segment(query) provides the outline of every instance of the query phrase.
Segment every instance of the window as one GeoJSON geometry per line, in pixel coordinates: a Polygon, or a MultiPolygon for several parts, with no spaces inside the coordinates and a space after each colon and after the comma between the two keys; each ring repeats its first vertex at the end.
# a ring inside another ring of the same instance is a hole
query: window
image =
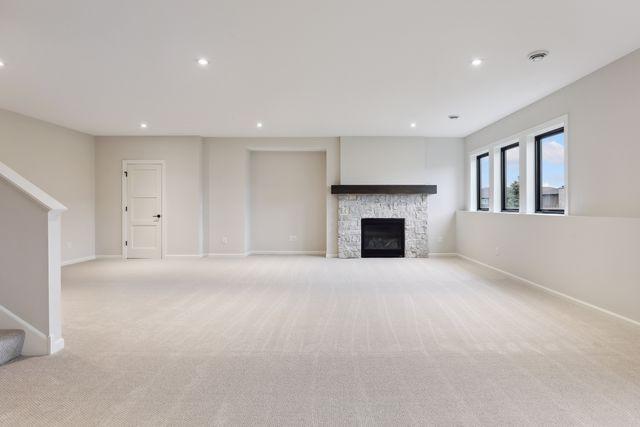
{"type": "Polygon", "coordinates": [[[515,143],[501,148],[501,183],[502,187],[501,196],[501,207],[502,211],[511,212],[518,212],[520,204],[520,167],[519,144],[515,143]]]}
{"type": "Polygon", "coordinates": [[[564,213],[566,197],[565,176],[565,137],[564,128],[560,128],[555,130],[536,136],[535,141],[535,167],[536,181],[535,194],[536,212],[547,213],[564,213]]]}
{"type": "Polygon", "coordinates": [[[477,210],[482,211],[489,211],[489,156],[488,152],[480,155],[476,157],[477,186],[477,210]]]}
{"type": "Polygon", "coordinates": [[[569,134],[568,121],[569,117],[565,115],[519,132],[485,146],[476,148],[467,158],[468,178],[467,206],[469,210],[480,211],[523,213],[569,214],[568,189],[568,164],[569,134]]]}

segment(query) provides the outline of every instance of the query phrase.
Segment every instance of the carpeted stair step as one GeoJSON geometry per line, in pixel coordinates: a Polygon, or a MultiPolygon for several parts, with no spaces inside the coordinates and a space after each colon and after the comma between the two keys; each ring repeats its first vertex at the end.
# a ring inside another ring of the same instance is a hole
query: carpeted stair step
{"type": "Polygon", "coordinates": [[[21,355],[22,350],[25,338],[25,332],[22,330],[17,330],[0,330],[0,365],[8,362],[21,355]]]}

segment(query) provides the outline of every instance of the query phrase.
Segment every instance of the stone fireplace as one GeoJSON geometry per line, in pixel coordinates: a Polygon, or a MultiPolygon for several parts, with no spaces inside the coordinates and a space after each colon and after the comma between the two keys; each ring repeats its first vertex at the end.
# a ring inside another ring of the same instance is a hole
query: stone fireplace
{"type": "Polygon", "coordinates": [[[354,258],[378,256],[428,257],[427,219],[427,194],[434,194],[436,190],[435,186],[332,186],[332,193],[338,194],[338,258],[354,258]],[[401,219],[404,223],[404,231],[401,248],[399,248],[399,237],[390,237],[382,231],[378,231],[371,242],[364,242],[374,251],[363,252],[363,223],[372,223],[383,219],[401,219]],[[390,249],[395,249],[395,252],[375,251],[376,247],[383,250],[385,245],[390,249]]]}

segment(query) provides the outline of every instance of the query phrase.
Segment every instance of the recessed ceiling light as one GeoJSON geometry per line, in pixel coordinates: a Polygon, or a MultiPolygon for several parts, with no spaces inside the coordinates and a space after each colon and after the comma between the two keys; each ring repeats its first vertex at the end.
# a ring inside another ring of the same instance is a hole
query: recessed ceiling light
{"type": "Polygon", "coordinates": [[[538,50],[532,52],[528,54],[528,59],[532,62],[538,62],[543,60],[549,55],[549,51],[543,50],[538,50]]]}
{"type": "Polygon", "coordinates": [[[256,126],[258,127],[256,128],[261,128],[263,127],[263,123],[261,122],[257,122],[256,126]]]}
{"type": "Polygon", "coordinates": [[[197,63],[201,66],[207,66],[209,64],[209,60],[207,59],[202,57],[197,59],[197,63]]]}
{"type": "Polygon", "coordinates": [[[460,118],[460,116],[458,115],[449,115],[448,118],[452,120],[456,120],[460,118]]]}
{"type": "Polygon", "coordinates": [[[473,67],[478,67],[483,64],[483,60],[479,58],[476,58],[472,60],[471,65],[475,66],[473,67]]]}
{"type": "Polygon", "coordinates": [[[145,129],[148,128],[148,123],[144,122],[141,122],[139,126],[141,129],[145,129]]]}
{"type": "Polygon", "coordinates": [[[417,124],[414,122],[410,124],[411,128],[416,128],[417,124]]]}
{"type": "Polygon", "coordinates": [[[5,64],[1,59],[0,61],[0,68],[2,68],[6,65],[5,64]]]}

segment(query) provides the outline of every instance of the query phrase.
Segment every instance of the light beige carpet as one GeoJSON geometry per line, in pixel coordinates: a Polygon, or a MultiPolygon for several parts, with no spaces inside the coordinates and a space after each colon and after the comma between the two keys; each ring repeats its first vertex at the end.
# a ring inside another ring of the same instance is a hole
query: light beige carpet
{"type": "Polygon", "coordinates": [[[97,261],[64,268],[63,273],[64,351],[54,356],[25,359],[0,368],[0,425],[415,425],[435,424],[446,425],[623,425],[640,424],[640,327],[539,291],[460,259],[390,259],[342,260],[313,257],[262,257],[239,259],[213,259],[153,261],[97,261]]]}

